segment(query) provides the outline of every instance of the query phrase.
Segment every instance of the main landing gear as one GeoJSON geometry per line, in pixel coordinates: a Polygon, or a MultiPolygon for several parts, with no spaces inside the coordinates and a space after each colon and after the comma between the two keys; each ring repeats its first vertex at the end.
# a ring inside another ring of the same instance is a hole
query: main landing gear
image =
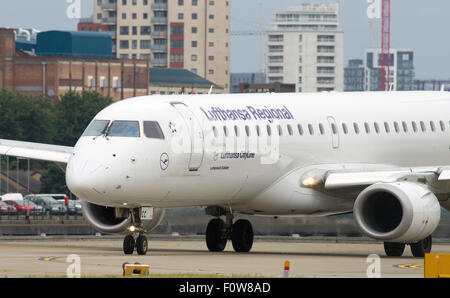
{"type": "Polygon", "coordinates": [[[206,231],[206,243],[209,250],[215,252],[219,252],[224,250],[228,240],[231,239],[233,247],[236,252],[248,252],[251,250],[253,243],[253,231],[251,223],[247,220],[243,219],[237,220],[233,225],[233,216],[231,212],[226,212],[226,222],[220,218],[221,212],[215,214],[216,218],[212,219],[208,224],[206,231]]]}
{"type": "MultiPolygon", "coordinates": [[[[425,253],[429,253],[431,252],[432,244],[432,237],[431,235],[426,238],[416,243],[410,243],[410,248],[412,253],[414,257],[424,257],[425,253]]],[[[393,243],[385,242],[384,244],[384,248],[387,255],[388,256],[392,256],[397,257],[402,256],[403,253],[405,249],[406,244],[404,243],[393,243]]]]}
{"type": "Polygon", "coordinates": [[[129,234],[124,238],[123,245],[123,249],[124,253],[128,255],[133,254],[135,248],[139,255],[146,255],[148,248],[148,241],[145,235],[145,231],[142,227],[141,220],[140,222],[139,212],[135,212],[135,210],[131,210],[131,219],[132,225],[128,228],[129,234]]]}

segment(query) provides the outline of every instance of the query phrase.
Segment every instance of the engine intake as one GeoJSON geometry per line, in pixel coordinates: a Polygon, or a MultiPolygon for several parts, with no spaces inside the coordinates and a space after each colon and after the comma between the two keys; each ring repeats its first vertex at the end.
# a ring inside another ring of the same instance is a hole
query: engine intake
{"type": "MultiPolygon", "coordinates": [[[[128,227],[131,225],[130,210],[126,208],[120,208],[100,206],[87,202],[83,201],[83,212],[85,217],[91,225],[93,225],[96,230],[106,233],[121,233],[127,231],[128,227]]],[[[165,209],[155,209],[153,219],[149,220],[143,220],[142,223],[144,229],[149,232],[157,227],[161,222],[165,214],[165,209]]]]}
{"type": "Polygon", "coordinates": [[[361,231],[370,237],[383,241],[413,243],[424,239],[432,233],[438,226],[440,219],[440,205],[438,200],[434,194],[423,185],[412,182],[397,182],[393,183],[377,183],[365,189],[358,197],[354,205],[354,213],[356,222],[361,231]]]}

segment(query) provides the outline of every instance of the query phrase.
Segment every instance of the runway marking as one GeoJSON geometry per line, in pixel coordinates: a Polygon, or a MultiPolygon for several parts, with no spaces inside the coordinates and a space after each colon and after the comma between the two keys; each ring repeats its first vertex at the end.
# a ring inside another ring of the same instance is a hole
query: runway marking
{"type": "Polygon", "coordinates": [[[61,258],[59,257],[42,257],[38,259],[41,261],[49,261],[49,262],[53,261],[58,258],[61,258]]]}
{"type": "Polygon", "coordinates": [[[424,268],[424,263],[418,263],[414,264],[401,264],[395,265],[393,266],[399,268],[404,269],[416,269],[423,270],[424,268]]]}

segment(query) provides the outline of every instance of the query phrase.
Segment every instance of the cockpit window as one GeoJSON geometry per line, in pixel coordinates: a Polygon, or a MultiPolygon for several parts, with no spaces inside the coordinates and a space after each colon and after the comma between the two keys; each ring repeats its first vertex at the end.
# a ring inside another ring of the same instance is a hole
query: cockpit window
{"type": "Polygon", "coordinates": [[[106,129],[110,121],[108,120],[95,120],[90,123],[90,124],[86,129],[82,136],[100,136],[106,129]]]}
{"type": "Polygon", "coordinates": [[[108,127],[107,136],[110,137],[140,137],[139,121],[113,121],[109,128],[108,127]]]}
{"type": "Polygon", "coordinates": [[[164,135],[158,122],[152,121],[144,121],[144,134],[145,134],[147,138],[164,139],[164,135]]]}

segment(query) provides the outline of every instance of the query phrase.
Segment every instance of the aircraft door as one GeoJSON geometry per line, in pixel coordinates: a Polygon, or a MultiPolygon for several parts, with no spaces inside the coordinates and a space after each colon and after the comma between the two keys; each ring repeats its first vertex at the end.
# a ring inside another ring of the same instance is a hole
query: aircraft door
{"type": "Polygon", "coordinates": [[[192,111],[183,103],[171,103],[174,108],[178,111],[182,118],[188,130],[188,134],[189,136],[188,140],[190,143],[186,147],[190,149],[189,171],[193,172],[197,171],[200,167],[202,163],[204,155],[204,136],[202,128],[199,121],[192,111]]]}
{"type": "Polygon", "coordinates": [[[338,149],[340,145],[340,140],[338,127],[334,118],[335,117],[329,116],[328,115],[327,120],[329,124],[332,136],[332,145],[333,149],[338,149]]]}

